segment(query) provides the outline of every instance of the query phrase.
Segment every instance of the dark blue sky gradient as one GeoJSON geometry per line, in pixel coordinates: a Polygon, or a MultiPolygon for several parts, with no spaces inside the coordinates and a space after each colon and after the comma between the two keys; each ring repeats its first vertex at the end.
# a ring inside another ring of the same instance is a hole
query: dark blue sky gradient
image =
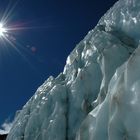
{"type": "MultiPolygon", "coordinates": [[[[56,76],[62,71],[65,64],[66,59],[69,54],[73,49],[78,42],[83,39],[87,32],[95,26],[102,15],[113,5],[116,0],[55,0],[20,0],[14,10],[9,17],[9,21],[6,25],[11,26],[30,27],[30,28],[11,32],[11,36],[15,39],[15,44],[19,44],[13,47],[6,42],[3,42],[0,38],[0,113],[0,125],[6,118],[13,118],[15,111],[21,109],[22,107],[34,93],[39,86],[51,75],[56,76]]],[[[0,16],[4,16],[3,15],[4,10],[8,7],[8,3],[12,7],[17,0],[0,0],[0,16]]]]}

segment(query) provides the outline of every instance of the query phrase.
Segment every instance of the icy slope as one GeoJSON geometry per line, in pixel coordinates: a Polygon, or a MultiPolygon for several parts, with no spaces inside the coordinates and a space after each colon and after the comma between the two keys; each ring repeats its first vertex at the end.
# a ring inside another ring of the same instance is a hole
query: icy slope
{"type": "Polygon", "coordinates": [[[140,140],[139,130],[140,132],[140,92],[139,94],[140,80],[140,47],[136,47],[139,45],[140,33],[140,0],[120,0],[102,17],[95,29],[91,30],[87,35],[76,47],[68,57],[64,71],[56,78],[51,77],[40,87],[38,89],[35,94],[27,103],[20,112],[17,113],[13,127],[8,136],[7,140],[83,140],[122,140],[126,139],[135,140],[140,140]]]}
{"type": "Polygon", "coordinates": [[[138,47],[126,63],[119,68],[118,68],[110,82],[107,96],[106,96],[105,100],[92,111],[89,113],[87,117],[83,122],[80,129],[78,134],[77,139],[84,140],[88,139],[89,140],[139,140],[140,138],[140,84],[140,66],[139,68],[140,62],[140,47],[138,47]]]}

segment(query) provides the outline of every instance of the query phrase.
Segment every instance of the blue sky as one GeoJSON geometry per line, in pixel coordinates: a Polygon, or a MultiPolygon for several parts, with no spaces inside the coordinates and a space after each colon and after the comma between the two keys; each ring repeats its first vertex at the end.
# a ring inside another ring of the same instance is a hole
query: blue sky
{"type": "Polygon", "coordinates": [[[14,7],[12,11],[9,15],[7,19],[7,23],[5,26],[11,27],[16,27],[17,30],[10,31],[9,35],[10,39],[13,43],[13,45],[9,44],[7,41],[0,38],[0,100],[0,111],[1,109],[0,118],[0,125],[7,119],[13,119],[16,110],[22,109],[22,107],[34,93],[39,86],[51,75],[56,76],[62,71],[66,61],[66,59],[69,54],[73,49],[78,42],[83,39],[87,32],[95,26],[102,15],[114,4],[116,0],[60,0],[17,0],[0,0],[0,18],[4,17],[4,12],[5,10],[9,11],[14,7]]]}

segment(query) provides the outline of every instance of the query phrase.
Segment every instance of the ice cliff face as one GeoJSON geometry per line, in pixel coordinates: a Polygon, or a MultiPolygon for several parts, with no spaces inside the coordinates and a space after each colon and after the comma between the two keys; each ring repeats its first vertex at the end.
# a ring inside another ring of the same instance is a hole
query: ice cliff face
{"type": "Polygon", "coordinates": [[[140,49],[139,45],[140,35],[140,0],[120,0],[103,16],[95,28],[89,32],[87,36],[80,42],[68,57],[66,65],[63,72],[56,78],[51,77],[40,87],[38,89],[35,94],[27,103],[20,112],[17,113],[13,126],[8,136],[7,140],[140,140],[140,64],[140,49]]]}

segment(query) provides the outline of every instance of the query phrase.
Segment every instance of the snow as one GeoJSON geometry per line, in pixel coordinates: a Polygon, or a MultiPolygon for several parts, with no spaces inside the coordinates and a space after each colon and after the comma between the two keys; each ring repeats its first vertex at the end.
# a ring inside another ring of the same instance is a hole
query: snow
{"type": "Polygon", "coordinates": [[[75,140],[120,140],[127,139],[140,140],[140,119],[140,91],[140,48],[139,44],[140,34],[139,28],[140,24],[140,0],[120,0],[103,16],[95,28],[89,32],[85,38],[78,44],[68,57],[63,72],[55,78],[51,76],[38,89],[35,94],[26,104],[16,117],[12,128],[8,136],[7,140],[75,140]]]}

